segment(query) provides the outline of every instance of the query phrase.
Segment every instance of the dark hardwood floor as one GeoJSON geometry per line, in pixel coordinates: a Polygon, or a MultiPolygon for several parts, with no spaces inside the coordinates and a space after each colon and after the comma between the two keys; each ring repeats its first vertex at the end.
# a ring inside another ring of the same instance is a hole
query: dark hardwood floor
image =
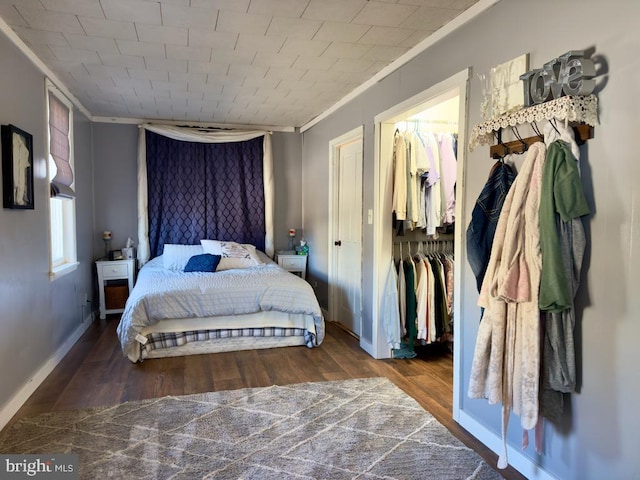
{"type": "MultiPolygon", "coordinates": [[[[335,324],[328,323],[325,341],[320,348],[293,347],[148,360],[140,364],[133,364],[123,356],[116,334],[118,316],[111,316],[104,320],[96,320],[82,337],[12,419],[48,412],[107,405],[169,395],[179,395],[253,387],[380,376],[387,378],[417,401],[464,443],[475,450],[491,465],[496,465],[496,456],[452,419],[452,398],[453,358],[448,350],[435,347],[420,349],[418,357],[411,359],[375,360],[360,348],[357,339],[335,324]]],[[[499,472],[507,479],[520,480],[526,478],[510,467],[499,472]]]]}

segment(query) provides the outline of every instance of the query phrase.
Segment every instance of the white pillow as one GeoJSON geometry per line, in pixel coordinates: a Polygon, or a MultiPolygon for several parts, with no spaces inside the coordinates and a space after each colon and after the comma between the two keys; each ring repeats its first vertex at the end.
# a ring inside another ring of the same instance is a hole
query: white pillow
{"type": "Polygon", "coordinates": [[[189,245],[165,244],[163,252],[163,263],[165,269],[183,271],[189,259],[193,256],[203,254],[204,252],[202,245],[189,245]]]}
{"type": "Polygon", "coordinates": [[[242,268],[249,268],[263,263],[258,256],[255,246],[248,244],[240,244],[236,242],[232,242],[212,240],[206,240],[202,239],[201,244],[205,253],[209,253],[215,255],[221,255],[221,259],[216,270],[217,271],[242,268]]]}

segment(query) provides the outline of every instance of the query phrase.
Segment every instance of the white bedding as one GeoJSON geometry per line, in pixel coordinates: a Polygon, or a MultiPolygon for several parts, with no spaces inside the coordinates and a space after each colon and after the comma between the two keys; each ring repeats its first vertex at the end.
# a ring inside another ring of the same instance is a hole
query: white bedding
{"type": "MultiPolygon", "coordinates": [[[[319,304],[309,284],[302,279],[284,270],[273,262],[248,268],[206,273],[201,272],[187,273],[165,269],[161,257],[156,257],[141,269],[135,286],[128,299],[117,331],[125,355],[133,362],[140,360],[140,346],[136,338],[144,329],[160,320],[229,316],[274,311],[301,314],[300,319],[310,315],[314,322],[305,321],[304,326],[313,336],[313,346],[320,345],[324,337],[324,322],[319,304]]],[[[275,326],[265,321],[264,327],[275,326]]]]}

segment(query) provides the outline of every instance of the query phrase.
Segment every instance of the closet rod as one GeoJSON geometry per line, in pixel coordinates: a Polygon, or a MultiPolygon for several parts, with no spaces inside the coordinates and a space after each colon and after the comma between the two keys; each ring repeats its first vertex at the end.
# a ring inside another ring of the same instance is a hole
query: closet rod
{"type": "MultiPolygon", "coordinates": [[[[510,141],[505,143],[490,146],[490,154],[492,158],[497,159],[503,158],[509,154],[523,153],[525,150],[523,142],[527,145],[527,147],[538,141],[543,141],[543,138],[539,136],[534,136],[530,137],[522,138],[522,142],[519,140],[510,141]]],[[[572,125],[577,143],[582,144],[588,140],[594,138],[594,130],[592,126],[585,124],[578,124],[572,125]]]]}

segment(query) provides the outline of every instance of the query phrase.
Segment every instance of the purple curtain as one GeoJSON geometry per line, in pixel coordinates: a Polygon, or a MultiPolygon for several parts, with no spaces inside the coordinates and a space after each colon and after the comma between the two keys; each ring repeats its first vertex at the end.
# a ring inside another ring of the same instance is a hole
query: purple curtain
{"type": "Polygon", "coordinates": [[[254,244],[259,250],[264,250],[265,230],[265,217],[263,167],[263,138],[259,137],[248,141],[212,144],[180,141],[147,131],[146,135],[149,235],[151,258],[162,254],[164,244],[198,244],[201,239],[214,239],[254,244]]]}

